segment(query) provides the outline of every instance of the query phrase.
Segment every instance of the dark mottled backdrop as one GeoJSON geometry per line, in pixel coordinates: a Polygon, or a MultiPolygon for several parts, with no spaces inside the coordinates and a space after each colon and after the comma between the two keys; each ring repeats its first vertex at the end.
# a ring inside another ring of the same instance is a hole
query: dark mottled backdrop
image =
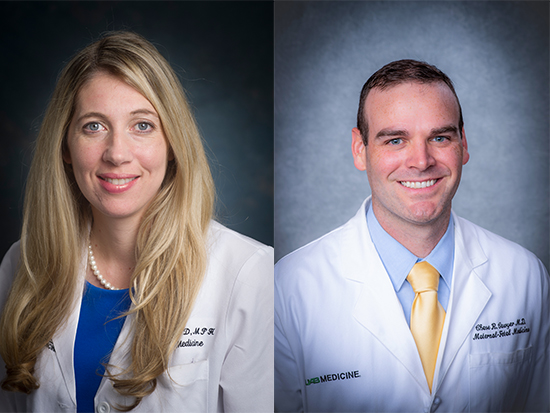
{"type": "Polygon", "coordinates": [[[32,155],[32,145],[59,72],[71,56],[105,31],[127,29],[138,32],[154,43],[177,71],[193,108],[202,134],[208,145],[207,151],[210,158],[218,193],[218,219],[229,227],[273,246],[273,3],[251,2],[0,2],[0,12],[4,18],[0,30],[0,72],[2,83],[0,90],[0,183],[0,257],[19,238],[23,200],[23,189],[32,155]]]}
{"type": "Polygon", "coordinates": [[[275,245],[277,258],[341,225],[355,213],[363,200],[370,192],[366,175],[354,169],[351,153],[351,130],[355,125],[360,89],[371,74],[390,61],[409,58],[428,61],[446,72],[454,82],[462,105],[471,160],[463,169],[463,178],[453,205],[458,214],[533,251],[549,266],[549,2],[390,2],[275,2],[275,245]]]}

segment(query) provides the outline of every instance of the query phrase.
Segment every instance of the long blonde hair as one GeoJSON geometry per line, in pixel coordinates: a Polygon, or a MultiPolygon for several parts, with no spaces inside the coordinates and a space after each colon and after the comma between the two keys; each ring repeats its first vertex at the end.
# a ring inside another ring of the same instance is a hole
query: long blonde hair
{"type": "Polygon", "coordinates": [[[147,210],[140,225],[136,250],[137,264],[131,280],[130,294],[133,304],[128,314],[133,314],[131,354],[131,365],[119,375],[107,373],[120,395],[134,397],[131,404],[120,409],[130,410],[155,389],[158,376],[163,373],[182,333],[201,285],[207,264],[206,235],[213,212],[214,196],[213,182],[199,133],[179,80],[170,66],[153,45],[137,34],[126,32],[116,32],[107,35],[85,48],[70,61],[61,73],[40,130],[27,182],[22,230],[20,267],[14,281],[0,321],[0,353],[6,364],[7,376],[2,383],[2,389],[30,393],[41,385],[34,375],[34,367],[40,353],[66,321],[81,293],[77,289],[81,284],[77,278],[91,222],[91,208],[77,186],[71,167],[63,162],[62,154],[66,147],[66,133],[72,117],[78,92],[96,72],[105,71],[120,78],[149,100],[159,115],[164,133],[175,159],[169,163],[161,189],[147,210]]]}

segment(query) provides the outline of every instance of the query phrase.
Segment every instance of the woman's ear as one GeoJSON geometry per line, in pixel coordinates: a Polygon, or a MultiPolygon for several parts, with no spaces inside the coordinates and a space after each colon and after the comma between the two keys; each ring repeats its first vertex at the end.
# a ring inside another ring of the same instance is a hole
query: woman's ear
{"type": "Polygon", "coordinates": [[[64,162],[71,165],[72,161],[70,152],[66,139],[64,139],[62,145],[62,157],[64,162]]]}

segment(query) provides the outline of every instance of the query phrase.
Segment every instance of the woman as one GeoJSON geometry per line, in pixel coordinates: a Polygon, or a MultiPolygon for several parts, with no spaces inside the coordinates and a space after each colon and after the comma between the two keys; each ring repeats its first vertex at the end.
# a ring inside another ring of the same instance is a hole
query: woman
{"type": "Polygon", "coordinates": [[[199,134],[179,81],[167,62],[151,44],[135,33],[111,33],[83,50],[63,69],[41,127],[27,183],[21,241],[10,249],[0,267],[0,306],[3,310],[0,325],[0,353],[7,369],[1,372],[0,410],[13,411],[184,411],[272,411],[272,267],[272,249],[227,229],[212,220],[213,184],[199,134]]]}

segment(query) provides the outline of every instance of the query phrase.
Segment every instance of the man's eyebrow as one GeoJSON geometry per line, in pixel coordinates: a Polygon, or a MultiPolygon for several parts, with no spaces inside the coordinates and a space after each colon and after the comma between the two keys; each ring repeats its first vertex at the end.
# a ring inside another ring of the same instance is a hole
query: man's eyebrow
{"type": "Polygon", "coordinates": [[[458,127],[454,125],[448,125],[439,128],[435,128],[431,130],[431,136],[448,133],[453,133],[458,134],[458,127]]]}
{"type": "Polygon", "coordinates": [[[375,135],[375,139],[383,137],[398,136],[408,136],[408,132],[405,130],[399,130],[387,128],[381,130],[375,135]]]}
{"type": "MultiPolygon", "coordinates": [[[[386,128],[381,130],[375,135],[375,139],[384,137],[401,136],[407,136],[409,135],[406,130],[386,128]]],[[[430,132],[430,136],[440,135],[438,134],[453,133],[458,134],[458,130],[457,126],[453,125],[447,125],[442,127],[432,129],[430,132]]]]}

